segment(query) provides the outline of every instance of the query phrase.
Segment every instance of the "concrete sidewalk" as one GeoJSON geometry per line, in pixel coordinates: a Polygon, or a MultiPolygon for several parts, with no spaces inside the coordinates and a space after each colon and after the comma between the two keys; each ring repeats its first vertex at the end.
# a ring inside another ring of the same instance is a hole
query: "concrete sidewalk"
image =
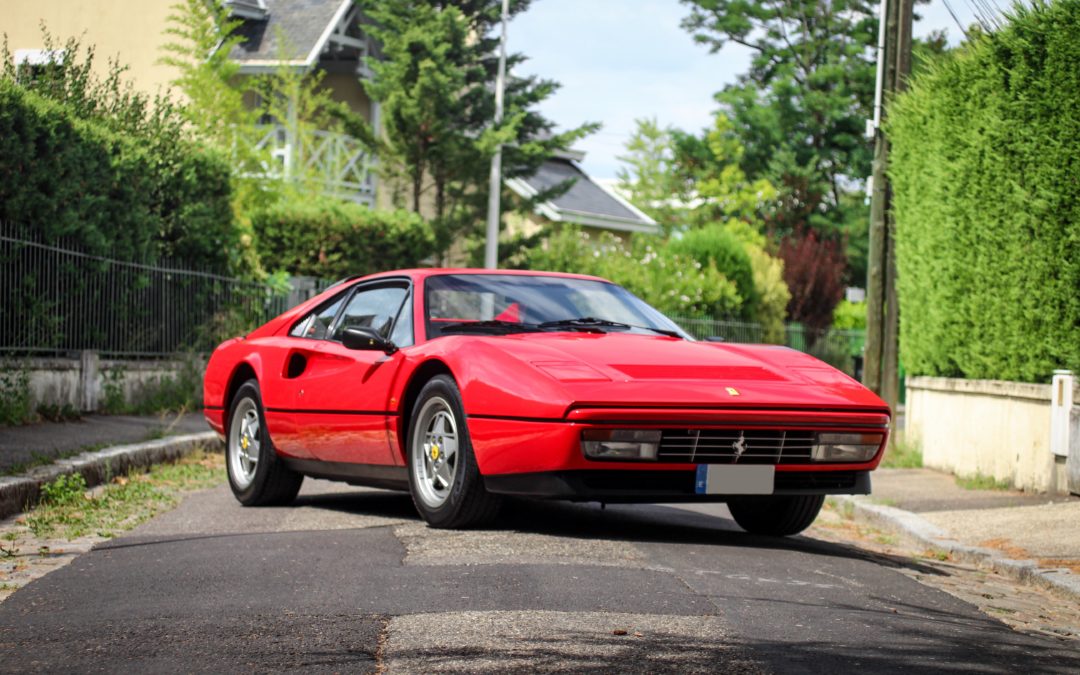
{"type": "Polygon", "coordinates": [[[842,497],[840,501],[851,505],[854,516],[907,537],[928,548],[945,552],[957,558],[991,568],[1017,578],[1047,586],[1080,598],[1080,497],[1061,495],[1038,495],[1006,490],[974,490],[958,487],[953,476],[928,469],[880,469],[873,473],[873,495],[868,497],[842,497]]]}
{"type": "Polygon", "coordinates": [[[50,459],[54,460],[90,450],[151,440],[167,436],[208,432],[209,428],[200,411],[182,415],[170,414],[143,416],[87,414],[77,421],[54,423],[49,422],[13,427],[0,427],[0,476],[20,473],[35,465],[47,464],[50,459]]]}

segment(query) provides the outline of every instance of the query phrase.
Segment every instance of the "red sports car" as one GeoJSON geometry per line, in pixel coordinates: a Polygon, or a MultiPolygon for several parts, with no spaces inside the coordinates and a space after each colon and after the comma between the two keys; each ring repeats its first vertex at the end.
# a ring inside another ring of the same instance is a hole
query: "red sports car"
{"type": "Polygon", "coordinates": [[[426,269],[391,272],[346,280],[242,337],[227,340],[211,355],[205,378],[205,417],[226,440],[228,477],[237,499],[245,505],[284,504],[295,498],[304,475],[409,491],[418,511],[432,527],[467,527],[492,519],[503,495],[609,502],[725,501],[739,526],[753,533],[789,536],[813,522],[827,494],[866,494],[887,440],[891,412],[879,398],[850,377],[807,355],[785,347],[695,341],[665,316],[616,284],[595,277],[539,272],[426,269]]]}

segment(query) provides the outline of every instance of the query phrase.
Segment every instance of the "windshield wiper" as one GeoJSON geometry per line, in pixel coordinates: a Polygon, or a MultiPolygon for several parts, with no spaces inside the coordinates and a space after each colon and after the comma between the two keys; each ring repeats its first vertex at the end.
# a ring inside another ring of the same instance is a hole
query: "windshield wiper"
{"type": "Polygon", "coordinates": [[[500,320],[483,320],[481,321],[463,321],[444,324],[441,328],[442,334],[475,332],[493,334],[506,334],[520,332],[537,332],[541,329],[534,324],[500,320]]]}
{"type": "Polygon", "coordinates": [[[589,317],[576,318],[544,322],[538,325],[540,329],[550,329],[567,328],[585,330],[591,332],[603,332],[601,328],[614,328],[648,330],[668,337],[682,338],[683,336],[674,331],[648,326],[642,326],[589,317]]]}

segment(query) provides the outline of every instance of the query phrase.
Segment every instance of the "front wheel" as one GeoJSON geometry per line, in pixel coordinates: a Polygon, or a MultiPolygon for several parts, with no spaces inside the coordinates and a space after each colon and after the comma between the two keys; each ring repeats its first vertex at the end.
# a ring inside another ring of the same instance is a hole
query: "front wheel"
{"type": "Polygon", "coordinates": [[[499,497],[486,491],[473,453],[459,390],[451,377],[440,375],[431,379],[420,392],[410,423],[408,437],[409,490],[417,510],[429,525],[440,528],[463,528],[482,524],[494,519],[500,504],[499,497]]]}
{"type": "Polygon", "coordinates": [[[787,536],[797,534],[811,525],[819,513],[826,498],[822,495],[799,495],[795,496],[741,497],[731,499],[726,503],[736,523],[749,533],[772,536],[787,536]]]}
{"type": "Polygon", "coordinates": [[[246,506],[280,505],[290,503],[299,491],[304,476],[288,469],[278,457],[268,434],[258,383],[253,379],[244,383],[236,393],[230,408],[226,453],[227,472],[231,489],[239,502],[246,506]]]}

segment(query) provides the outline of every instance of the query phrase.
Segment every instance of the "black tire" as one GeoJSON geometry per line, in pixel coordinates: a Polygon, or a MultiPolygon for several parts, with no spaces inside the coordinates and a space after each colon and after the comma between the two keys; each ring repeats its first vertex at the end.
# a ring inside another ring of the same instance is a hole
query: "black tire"
{"type": "Polygon", "coordinates": [[[787,536],[797,534],[811,525],[818,515],[826,497],[822,495],[799,495],[797,496],[740,497],[728,500],[727,506],[737,524],[749,533],[772,536],[787,536]]]}
{"type": "Polygon", "coordinates": [[[265,414],[257,381],[251,378],[241,386],[231,402],[226,433],[226,463],[230,486],[236,499],[245,506],[260,506],[283,505],[293,502],[303,481],[303,475],[287,468],[277,454],[266,427],[265,414]],[[258,427],[245,436],[245,431],[251,429],[243,423],[257,418],[258,427]],[[249,450],[254,443],[257,452],[256,461],[252,462],[249,450]]]}
{"type": "Polygon", "coordinates": [[[427,382],[419,394],[409,422],[407,453],[410,492],[417,511],[431,527],[453,529],[475,527],[491,522],[496,516],[501,504],[501,498],[486,491],[472,448],[460,393],[454,380],[446,375],[438,375],[427,382]],[[443,452],[440,468],[451,475],[447,485],[439,489],[435,467],[440,455],[438,445],[434,446],[436,457],[432,458],[431,443],[425,443],[431,429],[425,427],[438,424],[440,415],[445,428],[452,425],[453,434],[446,433],[446,437],[453,436],[457,447],[450,456],[443,452]]]}

